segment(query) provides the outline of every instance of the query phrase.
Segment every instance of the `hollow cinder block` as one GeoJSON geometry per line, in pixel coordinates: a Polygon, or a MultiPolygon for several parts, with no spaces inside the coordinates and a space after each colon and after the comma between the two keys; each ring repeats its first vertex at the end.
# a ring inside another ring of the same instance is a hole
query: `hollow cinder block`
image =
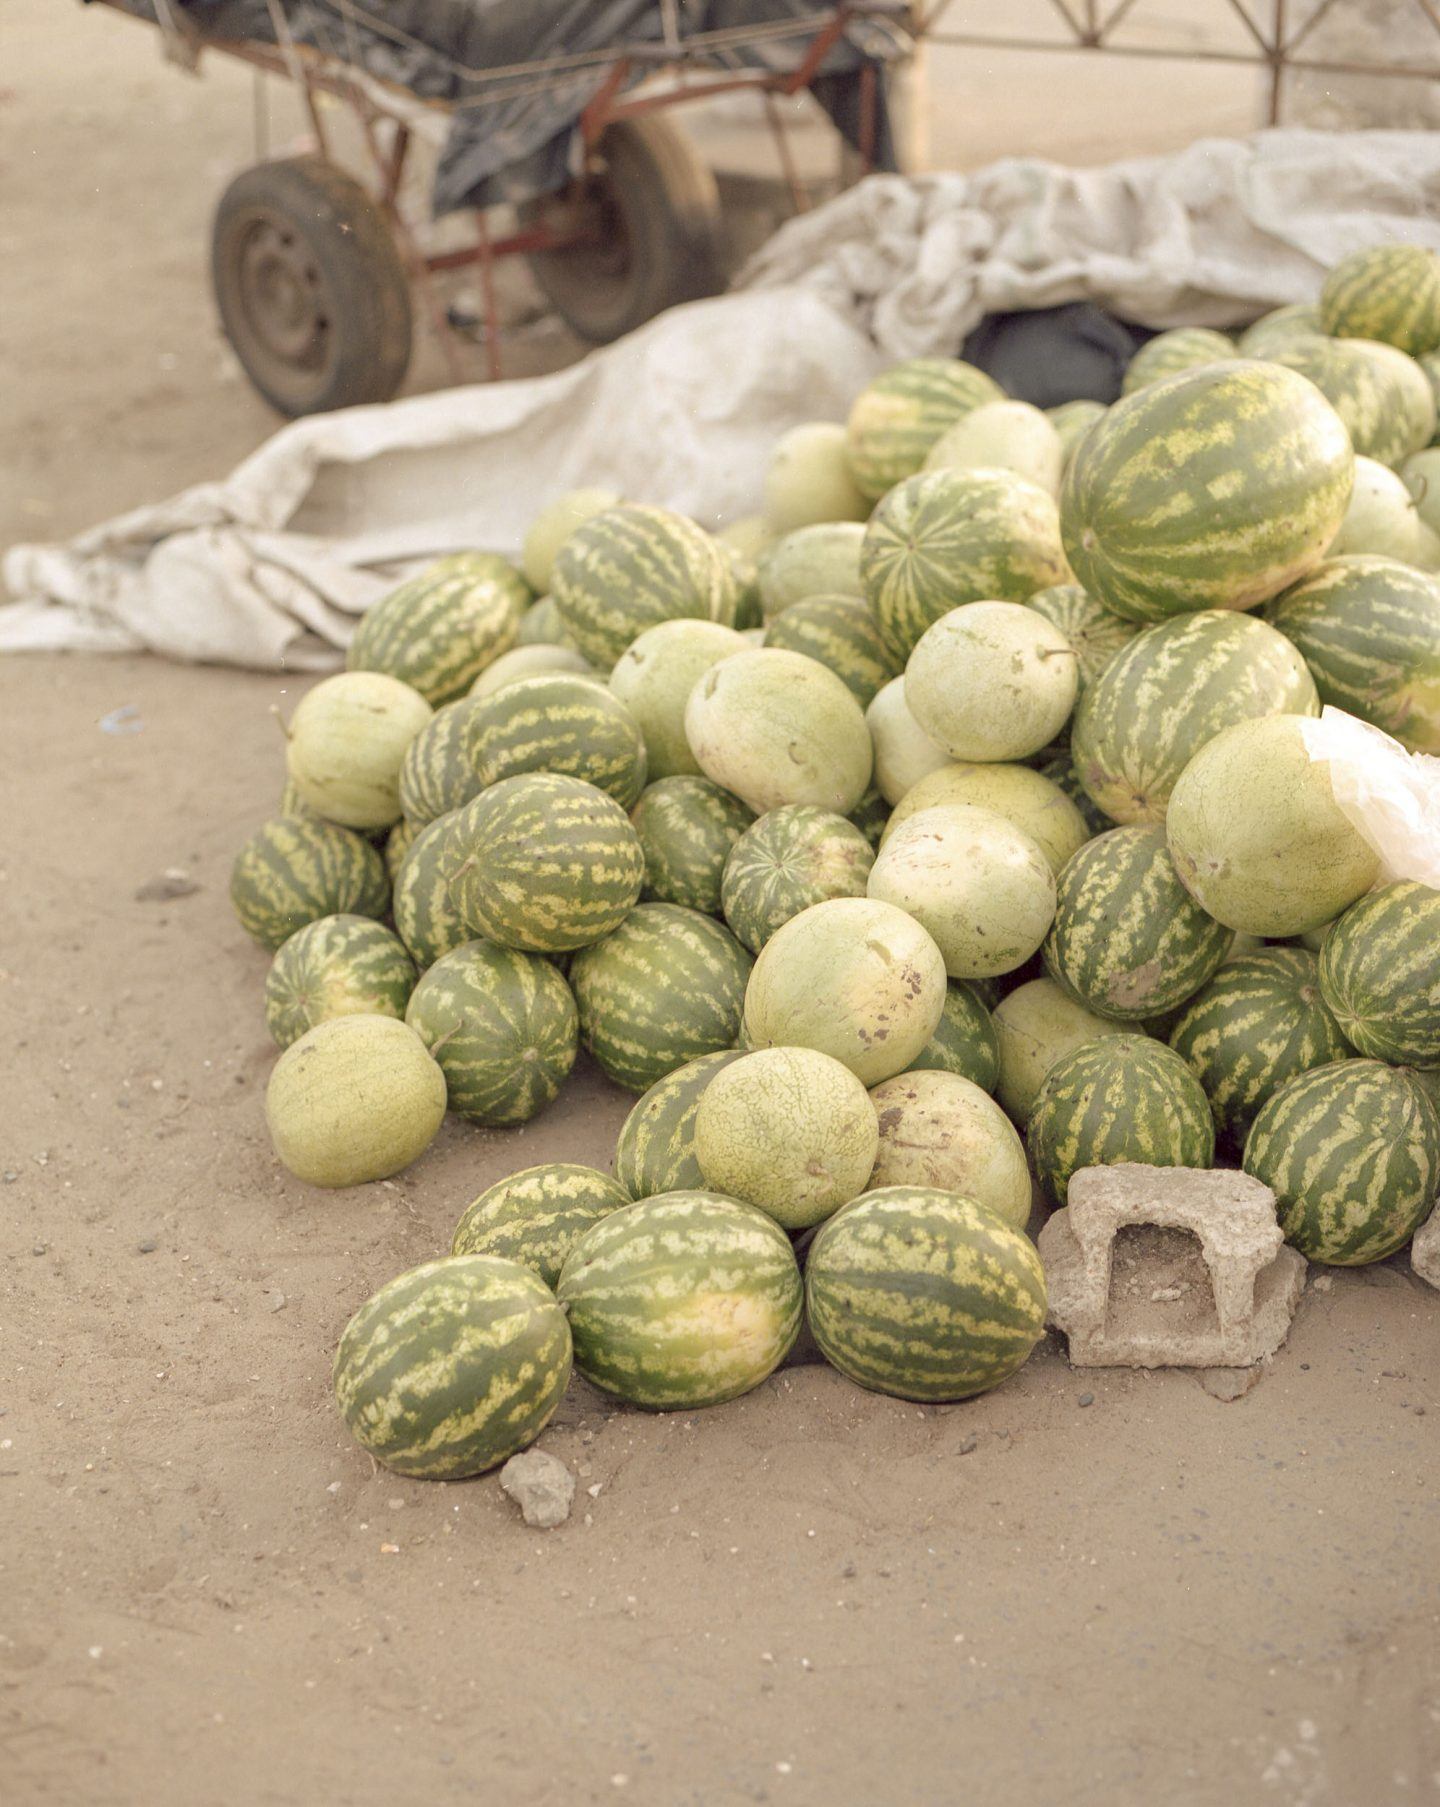
{"type": "Polygon", "coordinates": [[[1068,1205],[1051,1216],[1037,1238],[1049,1291],[1049,1321],[1068,1337],[1070,1360],[1075,1366],[1190,1367],[1245,1367],[1272,1355],[1285,1338],[1306,1279],[1306,1259],[1283,1243],[1272,1190],[1240,1171],[1206,1171],[1133,1164],[1082,1169],[1069,1181],[1068,1205]]]}

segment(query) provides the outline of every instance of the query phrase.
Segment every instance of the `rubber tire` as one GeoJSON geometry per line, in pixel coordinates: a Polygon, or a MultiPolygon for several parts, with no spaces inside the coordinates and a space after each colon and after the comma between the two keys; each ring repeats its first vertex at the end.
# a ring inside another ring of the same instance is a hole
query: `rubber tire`
{"type": "MultiPolygon", "coordinates": [[[[619,219],[630,250],[629,266],[618,278],[606,266],[614,251],[613,245],[578,245],[564,250],[530,253],[527,260],[536,282],[552,306],[576,335],[595,345],[615,340],[672,305],[719,292],[725,281],[724,229],[716,178],[682,133],[657,114],[614,121],[599,140],[604,198],[619,219]]],[[[527,203],[521,210],[522,224],[538,224],[546,217],[546,200],[527,203]]]]}
{"type": "Polygon", "coordinates": [[[315,155],[261,163],[242,172],[228,187],[216,208],[212,239],[212,283],[223,329],[255,389],[279,412],[290,417],[391,399],[403,380],[410,360],[413,330],[409,281],[383,213],[358,182],[324,158],[315,155]],[[316,273],[325,320],[325,343],[314,364],[287,361],[261,340],[248,316],[241,277],[242,255],[247,235],[260,220],[294,235],[302,244],[316,273]]]}

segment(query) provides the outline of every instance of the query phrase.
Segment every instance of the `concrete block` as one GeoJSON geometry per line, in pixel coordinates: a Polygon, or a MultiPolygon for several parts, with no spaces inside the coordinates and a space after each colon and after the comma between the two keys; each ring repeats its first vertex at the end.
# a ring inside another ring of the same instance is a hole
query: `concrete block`
{"type": "Polygon", "coordinates": [[[1415,1234],[1411,1246],[1411,1264],[1416,1275],[1433,1287],[1440,1288],[1440,1204],[1415,1234]]]}
{"type": "Polygon", "coordinates": [[[1037,1238],[1049,1291],[1049,1321],[1066,1334],[1074,1366],[1247,1368],[1271,1355],[1285,1338],[1306,1279],[1306,1259],[1284,1243],[1271,1190],[1244,1172],[1194,1170],[1133,1164],[1083,1169],[1070,1179],[1067,1205],[1048,1220],[1037,1238]]]}

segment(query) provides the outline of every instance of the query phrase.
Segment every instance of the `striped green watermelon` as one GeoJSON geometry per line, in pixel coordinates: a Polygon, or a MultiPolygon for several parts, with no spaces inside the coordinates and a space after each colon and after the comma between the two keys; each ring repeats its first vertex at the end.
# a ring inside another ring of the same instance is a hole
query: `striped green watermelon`
{"type": "Polygon", "coordinates": [[[1215,1130],[1210,1106],[1201,1084],[1183,1058],[1162,1043],[1143,1035],[1113,1035],[1090,1040],[1053,1063],[1040,1086],[1027,1127],[1027,1145],[1035,1173],[1057,1205],[1065,1204],[1070,1177],[1082,1167],[1133,1163],[1208,1169],[1214,1160],[1215,1130]]]}
{"type": "Polygon", "coordinates": [[[1428,445],[1436,428],[1436,406],[1428,378],[1415,361],[1393,347],[1362,339],[1314,338],[1271,353],[1273,361],[1308,378],[1327,399],[1347,430],[1354,452],[1394,467],[1406,456],[1428,445]]]}
{"type": "Polygon", "coordinates": [[[901,362],[872,381],[857,397],[846,425],[847,447],[851,470],[861,494],[873,501],[919,470],[935,441],[950,427],[980,404],[1004,399],[1004,392],[987,374],[956,358],[920,357],[901,362]]]}
{"type": "Polygon", "coordinates": [[[230,898],[240,924],[256,941],[273,952],[298,930],[323,917],[344,913],[380,919],[390,904],[390,889],[383,858],[373,846],[354,831],[314,818],[283,816],[267,822],[244,843],[231,867],[230,898]]]}
{"type": "Polygon", "coordinates": [[[489,1128],[526,1123],[553,1101],[573,1065],[578,1045],[576,1005],[565,980],[549,960],[474,939],[441,956],[418,981],[408,1003],[404,1019],[420,1036],[445,1075],[449,1108],[466,1120],[489,1128]]]}
{"type": "Polygon", "coordinates": [[[425,825],[403,817],[388,833],[384,842],[383,857],[390,883],[394,886],[405,859],[425,825]]]}
{"type": "Polygon", "coordinates": [[[1223,333],[1209,329],[1186,327],[1160,333],[1137,350],[1126,369],[1122,384],[1122,395],[1129,395],[1155,381],[1205,365],[1236,358],[1238,354],[1235,342],[1223,333]]]}
{"type": "Polygon", "coordinates": [[[1109,831],[1084,845],[1060,874],[1055,920],[1042,950],[1047,972],[1080,1003],[1109,1018],[1133,1023],[1152,1018],[1186,1001],[1217,972],[1231,944],[1232,932],[1209,917],[1183,886],[1169,856],[1162,826],[1136,823],[1109,831]]]}
{"type": "Polygon", "coordinates": [[[1077,584],[1057,584],[1037,592],[1028,599],[1028,605],[1062,632],[1074,650],[1078,661],[1079,695],[1098,679],[1118,653],[1138,632],[1138,625],[1113,613],[1077,584]]]}
{"type": "Polygon", "coordinates": [[[342,1334],[334,1362],[334,1390],[341,1413],[360,1446],[397,1473],[429,1479],[454,1479],[491,1469],[536,1440],[561,1401],[571,1372],[571,1337],[566,1318],[549,1289],[533,1273],[513,1262],[477,1254],[431,1261],[389,1281],[356,1312],[342,1334]]]}
{"type": "Polygon", "coordinates": [[[841,896],[863,897],[875,854],[864,834],[844,818],[811,805],[789,805],[764,813],[742,834],[727,858],[721,882],[721,908],[728,926],[744,946],[755,954],[783,923],[814,903],[841,896]]]}
{"type": "Polygon", "coordinates": [[[1370,722],[1401,740],[1410,750],[1440,755],[1440,581],[1392,558],[1355,556],[1325,560],[1311,575],[1266,606],[1266,619],[1295,645],[1311,670],[1321,700],[1370,722]]]}
{"type": "Polygon", "coordinates": [[[861,1196],[820,1227],[807,1256],[805,1292],[809,1325],[821,1352],[843,1375],[865,1388],[909,1400],[939,1402],[963,1399],[993,1388],[1022,1366],[1043,1334],[1047,1303],[1045,1279],[1037,1251],[1026,1236],[984,1205],[958,1194],[927,1186],[890,1186],[861,1196]]]}
{"type": "Polygon", "coordinates": [[[1400,1249],[1433,1209],[1440,1186],[1440,1113],[1413,1074],[1373,1059],[1339,1060],[1299,1074],[1276,1092],[1257,1116],[1245,1142],[1243,1169],[1273,1189],[1285,1238],[1311,1260],[1348,1267],[1377,1261],[1400,1249]]]}
{"type": "Polygon", "coordinates": [[[733,628],[709,621],[682,620],[664,622],[641,633],[616,663],[609,680],[612,691],[628,709],[641,730],[646,745],[648,776],[653,780],[680,774],[696,774],[700,770],[685,733],[684,712],[691,690],[712,665],[748,648],[749,642],[733,628]]]}
{"type": "Polygon", "coordinates": [[[770,622],[762,644],[804,654],[829,668],[847,684],[863,710],[882,686],[900,674],[900,664],[888,653],[868,604],[861,597],[834,594],[810,597],[792,605],[770,622]]]}
{"type": "Polygon", "coordinates": [[[416,978],[415,966],[400,939],[376,920],[355,914],[335,914],[304,926],[282,944],[272,963],[265,987],[266,1024],[279,1047],[287,1047],[319,1022],[341,1015],[363,1013],[402,1017],[416,978]]]}
{"type": "Polygon", "coordinates": [[[1089,429],[1108,412],[1107,406],[1100,402],[1083,398],[1073,400],[1045,410],[1060,439],[1064,465],[1068,465],[1076,447],[1089,429]]]}
{"type": "Polygon", "coordinates": [[[448,845],[453,816],[444,816],[423,828],[402,863],[395,882],[393,912],[396,930],[419,970],[424,971],[437,960],[473,938],[473,931],[462,919],[451,896],[450,882],[461,859],[448,845]]]}
{"type": "Polygon", "coordinates": [[[1286,348],[1298,341],[1323,335],[1318,304],[1310,303],[1286,304],[1272,310],[1255,321],[1239,336],[1238,349],[1241,356],[1248,359],[1270,359],[1277,350],[1286,348]]]}
{"type": "Polygon", "coordinates": [[[404,818],[423,826],[463,806],[483,788],[486,781],[480,768],[476,729],[484,703],[471,697],[441,707],[408,747],[400,768],[399,789],[404,818]]]}
{"type": "Polygon", "coordinates": [[[736,589],[737,599],[733,625],[737,631],[754,630],[763,624],[763,610],[758,581],[758,568],[755,561],[734,547],[719,541],[729,561],[736,589]]]}
{"type": "Polygon", "coordinates": [[[688,1060],[734,1046],[752,960],[726,928],[706,915],[671,904],[646,903],[632,910],[613,932],[577,953],[568,973],[579,1011],[581,1040],[604,1073],[619,1085],[640,1093],[688,1060]]]}
{"type": "Polygon", "coordinates": [[[1440,1067],[1440,892],[1412,880],[1385,885],[1356,902],[1335,922],[1325,939],[1319,958],[1319,986],[1344,1035],[1361,1054],[1402,1066],[1440,1067]]]}
{"type": "Polygon", "coordinates": [[[597,787],[569,775],[531,773],[508,778],[487,788],[451,818],[445,858],[452,863],[450,896],[461,917],[475,933],[503,945],[534,952],[560,952],[583,947],[616,929],[638,899],[644,876],[644,852],[623,808],[597,787]]]}
{"type": "Polygon", "coordinates": [[[721,912],[721,879],[730,851],[755,819],[753,812],[737,798],[702,776],[677,775],[648,786],[630,814],[644,854],[646,870],[644,899],[677,904],[715,916],[721,912]]]}
{"type": "Polygon", "coordinates": [[[633,1202],[613,1178],[591,1167],[570,1163],[548,1163],[516,1171],[485,1190],[464,1210],[453,1235],[452,1255],[485,1255],[514,1261],[534,1272],[548,1286],[554,1288],[566,1258],[577,1241],[600,1218],[633,1202]]]}
{"type": "Polygon", "coordinates": [[[1072,728],[1071,754],[1079,780],[1096,804],[1117,822],[1164,821],[1171,792],[1185,766],[1202,745],[1234,722],[1274,714],[1319,715],[1320,703],[1307,665],[1287,638],[1260,619],[1223,610],[1202,610],[1159,622],[1137,634],[1081,699],[1072,728]]]}
{"type": "Polygon", "coordinates": [[[361,619],[347,652],[347,669],[384,672],[411,685],[435,707],[464,696],[481,671],[516,642],[521,615],[533,599],[529,585],[510,561],[496,553],[468,552],[442,558],[372,606],[361,619]]]}
{"type": "Polygon", "coordinates": [[[615,1178],[633,1200],[671,1191],[702,1190],[705,1183],[694,1150],[694,1124],[701,1096],[712,1077],[741,1054],[739,1049],[727,1049],[691,1060],[654,1083],[637,1102],[623,1123],[615,1150],[615,1178]]]}
{"type": "Polygon", "coordinates": [[[801,1325],[803,1286],[788,1236],[765,1212],[719,1195],[697,1190],[658,1195],[606,1216],[582,1236],[564,1264],[556,1290],[561,1306],[568,1314],[578,1368],[589,1382],[634,1404],[657,1409],[688,1409],[726,1402],[758,1386],[790,1352],[801,1325]]]}
{"type": "Polygon", "coordinates": [[[763,621],[770,622],[799,602],[820,595],[861,595],[859,560],[865,529],[859,522],[830,522],[799,528],[779,539],[758,560],[756,579],[763,621]]]}
{"type": "Polygon", "coordinates": [[[276,809],[276,815],[280,817],[296,817],[316,821],[323,820],[302,798],[294,782],[287,777],[276,809]]]}
{"type": "Polygon", "coordinates": [[[564,542],[554,561],[553,594],[559,617],[584,656],[607,672],[640,632],[666,619],[697,618],[733,624],[738,598],[734,574],[725,550],[697,524],[668,509],[628,503],[588,519],[564,542]]]}
{"type": "Polygon", "coordinates": [[[866,596],[892,660],[903,665],[926,629],[955,607],[979,600],[1025,602],[1037,591],[1071,579],[1062,548],[1055,500],[1042,489],[1011,472],[990,470],[935,470],[905,480],[886,495],[866,526],[861,552],[861,576],[866,596]]]}
{"type": "Polygon", "coordinates": [[[1332,336],[1384,342],[1414,357],[1440,349],[1440,257],[1420,244],[1388,243],[1365,247],[1347,255],[1330,272],[1322,289],[1319,306],[1321,330],[1332,336]]]}
{"type": "Polygon", "coordinates": [[[948,984],[940,1022],[933,1036],[905,1071],[937,1070],[963,1077],[992,1095],[997,1088],[1000,1066],[999,1036],[989,1011],[969,983],[959,980],[948,984]]]}
{"type": "Polygon", "coordinates": [[[1208,1095],[1221,1138],[1240,1146],[1257,1112],[1284,1083],[1304,1071],[1345,1057],[1350,1051],[1338,1022],[1321,995],[1315,956],[1301,947],[1266,947],[1229,959],[1186,1006],[1168,1036],[1170,1046],[1189,1063],[1208,1095]]]}
{"type": "Polygon", "coordinates": [[[1060,512],[1065,551],[1080,583],[1114,612],[1134,621],[1152,621],[1203,608],[1248,609],[1280,591],[1317,563],[1342,521],[1352,486],[1354,455],[1341,420],[1309,383],[1270,364],[1237,360],[1161,380],[1115,405],[1079,448],[1063,480],[1060,512]]]}
{"type": "Polygon", "coordinates": [[[639,726],[623,702],[597,677],[571,673],[548,673],[524,678],[475,703],[471,727],[473,754],[483,787],[531,772],[559,773],[582,779],[613,797],[623,810],[631,809],[645,786],[647,761],[645,745],[639,726]]]}

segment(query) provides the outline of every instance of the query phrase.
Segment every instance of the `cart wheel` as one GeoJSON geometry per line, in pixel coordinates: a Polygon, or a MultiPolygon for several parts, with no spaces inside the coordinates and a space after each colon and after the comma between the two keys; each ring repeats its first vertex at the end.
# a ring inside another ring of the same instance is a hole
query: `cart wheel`
{"type": "Polygon", "coordinates": [[[522,208],[522,222],[580,234],[578,243],[528,256],[538,286],[576,335],[596,344],[613,341],[671,305],[718,292],[724,281],[723,228],[715,177],[679,131],[655,115],[617,121],[608,126],[599,142],[596,169],[561,196],[547,196],[522,208]]]}
{"type": "Polygon", "coordinates": [[[383,214],[357,182],[320,156],[308,156],[256,165],[237,176],[219,201],[212,232],[212,278],[223,329],[254,387],[281,413],[293,416],[391,398],[400,385],[409,362],[412,330],[409,283],[383,214]]]}

